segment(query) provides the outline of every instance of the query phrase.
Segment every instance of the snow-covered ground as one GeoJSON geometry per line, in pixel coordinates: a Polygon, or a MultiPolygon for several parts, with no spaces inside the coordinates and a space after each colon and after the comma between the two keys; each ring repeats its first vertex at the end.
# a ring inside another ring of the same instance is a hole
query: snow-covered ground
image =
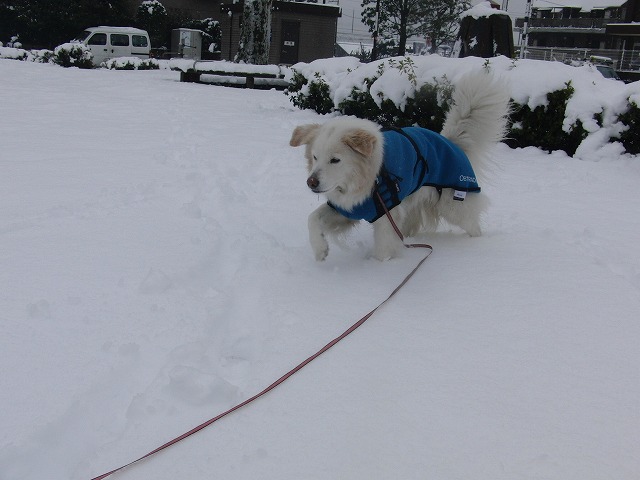
{"type": "MultiPolygon", "coordinates": [[[[322,200],[308,191],[302,151],[287,146],[291,130],[299,123],[323,120],[313,112],[296,110],[280,91],[255,91],[178,83],[178,72],[62,69],[52,65],[0,60],[0,342],[0,480],[87,480],[136,458],[259,391],[343,331],[387,296],[423,255],[409,250],[402,258],[384,263],[371,259],[371,228],[365,224],[323,263],[316,263],[307,244],[306,217],[322,200]]],[[[640,223],[640,158],[627,156],[587,161],[533,149],[511,150],[501,144],[495,154],[501,169],[484,189],[493,199],[483,238],[471,238],[447,227],[428,238],[435,251],[407,286],[360,329],[268,395],[179,444],[116,475],[115,479],[315,479],[634,480],[640,477],[640,223]]]]}

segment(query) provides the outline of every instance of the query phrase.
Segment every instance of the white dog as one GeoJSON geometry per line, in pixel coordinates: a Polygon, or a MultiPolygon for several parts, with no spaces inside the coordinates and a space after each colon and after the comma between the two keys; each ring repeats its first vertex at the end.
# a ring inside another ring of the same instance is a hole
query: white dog
{"type": "Polygon", "coordinates": [[[483,179],[491,162],[490,153],[493,146],[503,138],[509,107],[509,95],[503,84],[484,71],[478,71],[464,76],[456,85],[449,111],[441,134],[415,127],[383,131],[373,122],[352,117],[339,117],[322,124],[300,125],[293,131],[290,146],[305,145],[309,174],[307,185],[315,193],[323,193],[329,201],[310,214],[308,224],[311,245],[317,260],[325,260],[329,250],[327,236],[343,234],[363,218],[374,224],[374,256],[381,261],[398,255],[403,245],[385,214],[387,209],[405,237],[434,230],[442,219],[465,230],[471,236],[481,235],[480,219],[489,203],[478,186],[478,178],[483,179]]]}

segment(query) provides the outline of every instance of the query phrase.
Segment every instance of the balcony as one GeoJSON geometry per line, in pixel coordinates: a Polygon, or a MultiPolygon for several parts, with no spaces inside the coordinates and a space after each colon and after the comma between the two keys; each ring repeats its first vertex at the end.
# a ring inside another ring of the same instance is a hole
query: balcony
{"type": "MultiPolygon", "coordinates": [[[[619,23],[622,19],[614,18],[530,18],[528,26],[529,30],[548,31],[556,29],[572,30],[579,29],[604,30],[608,23],[619,23]]],[[[523,17],[516,20],[516,27],[523,27],[524,23],[523,17]]]]}

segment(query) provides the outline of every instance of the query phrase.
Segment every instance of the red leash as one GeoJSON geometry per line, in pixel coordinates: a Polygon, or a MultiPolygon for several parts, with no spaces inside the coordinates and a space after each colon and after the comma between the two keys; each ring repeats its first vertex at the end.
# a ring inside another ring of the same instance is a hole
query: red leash
{"type": "MultiPolygon", "coordinates": [[[[306,359],[259,393],[199,425],[153,450],[139,458],[125,465],[93,478],[92,480],[101,480],[159,452],[204,429],[222,418],[261,397],[284,382],[312,361],[324,353],[365,323],[375,312],[392,298],[411,278],[431,254],[434,248],[427,244],[405,244],[404,243],[404,237],[389,213],[385,208],[386,215],[394,229],[403,243],[407,248],[425,248],[429,250],[422,260],[415,267],[391,293],[388,297],[339,336],[335,338],[316,353],[306,359]]],[[[381,202],[383,206],[385,202],[381,202]]]]}

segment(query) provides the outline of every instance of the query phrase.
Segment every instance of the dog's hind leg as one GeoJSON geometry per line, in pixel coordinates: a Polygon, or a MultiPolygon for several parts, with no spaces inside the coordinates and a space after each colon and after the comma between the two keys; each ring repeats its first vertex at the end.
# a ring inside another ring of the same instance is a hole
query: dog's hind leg
{"type": "Polygon", "coordinates": [[[308,218],[309,240],[317,261],[322,261],[327,257],[329,250],[329,245],[327,239],[327,235],[341,235],[358,223],[345,217],[332,208],[327,204],[323,204],[310,214],[308,218]]]}
{"type": "Polygon", "coordinates": [[[403,200],[400,206],[395,209],[401,208],[403,220],[402,232],[405,236],[409,237],[424,233],[435,232],[439,223],[439,215],[435,207],[440,197],[435,187],[426,186],[420,188],[403,200]]]}
{"type": "Polygon", "coordinates": [[[458,201],[453,199],[453,192],[449,189],[444,189],[442,196],[436,207],[439,213],[448,223],[458,226],[467,232],[470,236],[475,237],[482,235],[481,221],[483,216],[489,205],[489,199],[482,193],[468,193],[464,201],[458,201]]]}

